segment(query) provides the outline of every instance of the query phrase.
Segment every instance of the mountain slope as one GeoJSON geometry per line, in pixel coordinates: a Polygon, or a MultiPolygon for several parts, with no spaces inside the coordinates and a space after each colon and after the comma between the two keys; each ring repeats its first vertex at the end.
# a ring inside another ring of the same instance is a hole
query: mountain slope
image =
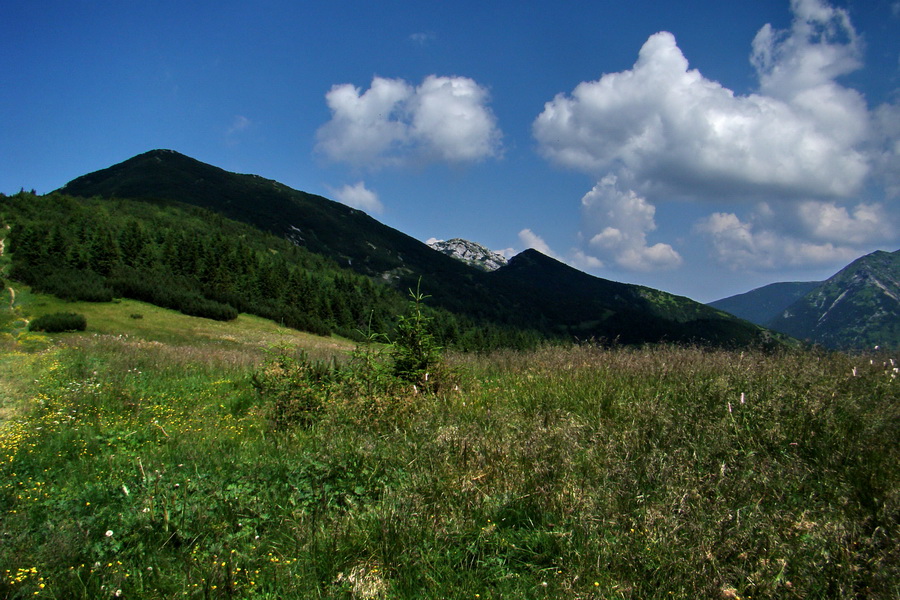
{"type": "Polygon", "coordinates": [[[854,348],[861,349],[876,346],[900,348],[900,250],[893,252],[877,251],[858,259],[791,305],[769,323],[770,327],[800,339],[805,339],[830,348],[845,349],[854,348]]]}
{"type": "Polygon", "coordinates": [[[499,289],[511,290],[509,295],[519,299],[510,307],[515,313],[528,314],[535,321],[549,321],[579,338],[599,337],[624,343],[639,343],[647,341],[706,342],[717,344],[748,344],[767,338],[761,328],[689,299],[646,287],[612,281],[588,275],[530,248],[509,260],[508,265],[490,274],[499,289]]]}
{"type": "Polygon", "coordinates": [[[74,179],[58,191],[64,194],[87,197],[92,196],[163,200],[172,200],[202,207],[220,213],[229,218],[251,224],[265,231],[286,237],[316,253],[327,255],[340,263],[371,275],[379,275],[411,269],[442,268],[460,271],[461,267],[455,262],[431,252],[426,245],[413,238],[380,223],[363,212],[323,197],[295,190],[277,182],[255,175],[236,174],[201,162],[171,150],[153,150],[108,168],[74,179]]]}
{"type": "Polygon", "coordinates": [[[403,291],[416,287],[421,278],[421,289],[432,297],[431,302],[453,312],[475,320],[526,329],[537,329],[549,337],[602,337],[632,342],[688,340],[724,344],[743,344],[766,336],[760,328],[688,299],[647,288],[606,281],[581,272],[533,251],[526,251],[495,272],[485,272],[435,250],[409,236],[384,225],[364,213],[321,197],[301,192],[260,176],[231,173],[172,151],[154,150],[100,171],[77,178],[58,191],[75,196],[126,197],[155,202],[176,201],[199,206],[272,232],[371,277],[386,281],[403,291]]]}
{"type": "Polygon", "coordinates": [[[745,293],[732,296],[709,303],[708,305],[754,323],[765,326],[795,302],[820,285],[823,282],[781,282],[764,286],[745,293]]]}

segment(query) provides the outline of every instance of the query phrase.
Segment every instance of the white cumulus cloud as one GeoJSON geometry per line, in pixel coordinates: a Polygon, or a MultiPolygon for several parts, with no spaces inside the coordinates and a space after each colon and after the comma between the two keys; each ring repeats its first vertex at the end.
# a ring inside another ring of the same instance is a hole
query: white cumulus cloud
{"type": "Polygon", "coordinates": [[[759,210],[746,220],[731,212],[714,213],[694,230],[707,235],[719,260],[733,266],[820,264],[828,260],[841,260],[875,241],[896,240],[897,225],[883,204],[854,201],[877,177],[891,198],[900,194],[900,107],[888,104],[870,112],[863,95],[837,81],[862,66],[862,44],[846,10],[833,7],[824,0],[790,0],[794,18],[788,31],[763,26],[753,40],[750,58],[760,82],[755,93],[739,94],[691,68],[672,34],[664,31],[648,37],[631,69],[584,82],[548,102],[531,127],[541,153],[551,162],[596,176],[600,182],[582,199],[584,253],[635,270],[670,268],[681,264],[681,256],[667,243],[649,244],[647,234],[655,229],[654,206],[660,202],[694,200],[769,203],[776,217],[759,210]]]}
{"type": "Polygon", "coordinates": [[[586,230],[593,233],[588,239],[588,252],[598,260],[609,258],[625,269],[645,271],[678,267],[682,261],[681,257],[670,245],[660,243],[648,245],[647,234],[656,229],[655,218],[655,207],[633,191],[618,189],[616,175],[607,175],[582,198],[582,209],[586,230]]]}
{"type": "Polygon", "coordinates": [[[877,109],[874,114],[876,136],[873,142],[876,172],[884,184],[887,196],[891,198],[900,197],[900,104],[884,104],[877,109]]]}
{"type": "Polygon", "coordinates": [[[331,119],[318,130],[318,150],[332,160],[360,167],[374,168],[432,162],[467,163],[497,156],[501,153],[501,133],[489,105],[489,92],[472,79],[464,77],[441,77],[430,74],[416,87],[400,79],[373,78],[370,88],[364,92],[351,84],[334,85],[326,95],[326,101],[332,113],[331,119]]]}
{"type": "Polygon", "coordinates": [[[353,185],[345,185],[332,191],[338,201],[348,206],[359,209],[371,214],[379,214],[383,212],[384,208],[377,194],[373,191],[366,188],[364,182],[360,181],[353,185]]]}
{"type": "Polygon", "coordinates": [[[849,209],[831,202],[806,201],[798,204],[773,208],[766,204],[759,205],[745,221],[733,213],[717,212],[699,221],[695,227],[695,231],[708,237],[711,243],[714,259],[734,270],[765,270],[779,268],[844,263],[873,250],[880,244],[896,238],[897,232],[896,219],[879,204],[859,203],[849,209]]]}
{"type": "Polygon", "coordinates": [[[844,245],[859,246],[888,241],[896,234],[893,216],[889,214],[881,204],[860,203],[850,209],[831,202],[805,201],[796,208],[803,229],[811,239],[844,245]]]}
{"type": "MultiPolygon", "coordinates": [[[[561,94],[548,103],[532,127],[544,155],[562,165],[594,174],[615,171],[645,192],[675,192],[695,197],[720,198],[725,194],[733,196],[776,194],[791,197],[815,195],[846,196],[858,191],[869,169],[864,155],[858,147],[868,134],[868,113],[863,99],[857,92],[841,87],[829,78],[850,69],[852,52],[826,52],[806,37],[801,44],[794,35],[783,40],[769,28],[764,28],[754,43],[754,55],[763,84],[764,93],[741,96],[691,69],[671,33],[663,32],[651,36],[641,49],[638,60],[630,71],[604,75],[598,80],[579,84],[570,96],[561,94]],[[841,69],[827,62],[829,58],[840,63],[841,69]]],[[[805,29],[799,28],[795,35],[806,34],[805,29]]]]}

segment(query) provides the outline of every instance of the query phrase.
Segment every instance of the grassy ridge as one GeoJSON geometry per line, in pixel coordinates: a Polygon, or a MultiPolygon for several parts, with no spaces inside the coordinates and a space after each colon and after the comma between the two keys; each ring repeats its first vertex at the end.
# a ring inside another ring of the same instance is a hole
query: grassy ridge
{"type": "Polygon", "coordinates": [[[5,352],[4,373],[18,374],[26,410],[0,428],[0,597],[91,598],[115,597],[172,598],[890,598],[900,596],[899,387],[891,358],[798,353],[775,355],[662,347],[645,349],[547,348],[535,352],[447,357],[456,376],[436,394],[333,394],[312,427],[277,433],[271,428],[271,403],[249,384],[264,355],[241,346],[107,334],[71,336],[37,353],[5,352]]]}

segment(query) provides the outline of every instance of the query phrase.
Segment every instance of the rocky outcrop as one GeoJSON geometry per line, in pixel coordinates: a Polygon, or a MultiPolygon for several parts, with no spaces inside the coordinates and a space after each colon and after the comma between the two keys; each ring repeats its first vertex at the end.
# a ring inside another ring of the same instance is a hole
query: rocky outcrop
{"type": "Polygon", "coordinates": [[[484,271],[494,271],[507,264],[507,260],[504,256],[477,243],[458,238],[448,240],[433,240],[428,242],[429,246],[436,250],[484,271]]]}

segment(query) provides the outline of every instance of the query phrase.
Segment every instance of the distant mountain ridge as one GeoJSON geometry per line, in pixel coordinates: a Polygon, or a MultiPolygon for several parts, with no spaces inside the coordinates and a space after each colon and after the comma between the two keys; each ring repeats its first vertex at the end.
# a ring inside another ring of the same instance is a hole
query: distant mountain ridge
{"type": "Polygon", "coordinates": [[[178,202],[199,206],[288,239],[363,274],[388,283],[403,291],[420,286],[434,304],[455,313],[508,327],[535,330],[553,338],[608,339],[638,343],[662,341],[741,345],[771,341],[769,331],[686,298],[639,286],[613,282],[589,275],[529,249],[494,271],[487,272],[440,252],[375,220],[363,212],[322,197],[302,192],[260,176],[231,173],[170,150],[154,150],[74,180],[57,191],[74,196],[135,199],[153,202],[178,202]]]}
{"type": "Polygon", "coordinates": [[[457,259],[465,263],[485,271],[494,271],[506,265],[508,261],[502,254],[492,251],[480,244],[459,238],[454,238],[449,240],[438,240],[427,242],[430,247],[442,253],[457,259]]]}
{"type": "Polygon", "coordinates": [[[900,250],[893,252],[877,251],[854,261],[824,282],[801,282],[772,284],[746,293],[715,301],[709,305],[755,323],[794,337],[834,349],[864,349],[876,346],[900,348],[900,250]]]}
{"type": "Polygon", "coordinates": [[[792,304],[823,283],[815,281],[813,282],[782,282],[770,284],[744,293],[725,298],[709,303],[709,305],[754,323],[764,326],[777,317],[792,304]]]}
{"type": "Polygon", "coordinates": [[[900,348],[900,250],[894,252],[878,251],[858,259],[802,297],[769,322],[770,327],[799,339],[806,339],[830,348],[841,349],[883,347],[900,348]]]}

